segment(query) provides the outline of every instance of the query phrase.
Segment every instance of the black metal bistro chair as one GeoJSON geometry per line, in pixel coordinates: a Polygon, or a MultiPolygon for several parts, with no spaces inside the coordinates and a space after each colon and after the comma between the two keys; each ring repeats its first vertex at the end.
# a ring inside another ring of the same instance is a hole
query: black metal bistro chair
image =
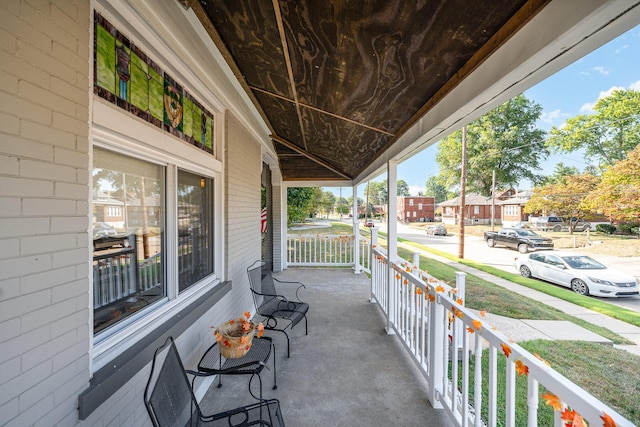
{"type": "Polygon", "coordinates": [[[273,378],[274,382],[273,389],[277,389],[275,346],[270,337],[255,337],[252,341],[252,345],[247,354],[239,358],[233,359],[224,358],[221,353],[219,343],[215,342],[205,353],[198,364],[198,370],[201,374],[214,375],[218,375],[218,387],[222,387],[222,375],[251,375],[249,382],[249,391],[252,396],[258,400],[262,400],[262,380],[260,375],[274,348],[273,365],[273,378]],[[258,378],[260,390],[258,398],[255,396],[251,389],[251,384],[254,377],[258,378]]]}
{"type": "Polygon", "coordinates": [[[279,403],[276,399],[261,400],[253,404],[210,415],[204,415],[201,411],[186,373],[198,376],[203,375],[198,372],[185,370],[173,340],[170,336],[162,346],[155,350],[150,376],[144,392],[144,401],[153,425],[157,427],[196,426],[235,426],[239,427],[250,426],[284,427],[284,423],[279,403]],[[166,353],[162,362],[162,366],[158,368],[161,356],[166,353]]]}
{"type": "Polygon", "coordinates": [[[253,297],[256,308],[256,313],[266,319],[263,323],[266,330],[272,330],[282,332],[285,336],[287,340],[287,357],[290,356],[289,336],[285,330],[294,328],[303,318],[305,323],[305,334],[308,334],[307,313],[309,308],[308,304],[301,301],[297,294],[301,288],[306,288],[304,284],[300,282],[289,282],[276,279],[272,276],[270,264],[262,261],[255,261],[247,270],[253,297]],[[292,301],[276,291],[275,282],[284,283],[297,284],[296,295],[297,301],[292,301]]]}

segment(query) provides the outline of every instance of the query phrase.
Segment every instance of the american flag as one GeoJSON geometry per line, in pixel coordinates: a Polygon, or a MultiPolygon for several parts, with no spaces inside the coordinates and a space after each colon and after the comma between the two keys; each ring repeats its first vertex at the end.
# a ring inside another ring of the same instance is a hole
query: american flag
{"type": "Polygon", "coordinates": [[[262,209],[261,214],[261,233],[266,233],[267,231],[267,209],[266,207],[262,209]]]}

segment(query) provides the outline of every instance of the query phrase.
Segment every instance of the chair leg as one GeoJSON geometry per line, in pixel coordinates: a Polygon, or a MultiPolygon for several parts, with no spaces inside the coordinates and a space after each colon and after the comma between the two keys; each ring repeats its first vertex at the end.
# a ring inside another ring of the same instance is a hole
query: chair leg
{"type": "Polygon", "coordinates": [[[276,356],[275,343],[272,342],[273,365],[274,375],[273,373],[274,380],[274,384],[272,388],[274,390],[276,390],[278,388],[277,383],[277,376],[276,371],[277,373],[276,364],[276,356]]]}
{"type": "Polygon", "coordinates": [[[262,383],[261,376],[259,373],[255,373],[251,375],[248,386],[249,392],[250,394],[253,398],[262,402],[262,383]],[[258,376],[259,386],[259,397],[256,397],[253,393],[251,388],[251,384],[254,377],[258,376]]]}

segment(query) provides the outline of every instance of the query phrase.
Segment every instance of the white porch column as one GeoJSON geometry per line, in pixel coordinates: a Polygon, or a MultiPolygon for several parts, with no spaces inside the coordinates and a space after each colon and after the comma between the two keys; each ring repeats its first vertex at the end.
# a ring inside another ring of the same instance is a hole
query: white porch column
{"type": "MultiPolygon", "coordinates": [[[[395,270],[391,267],[397,260],[397,169],[397,161],[391,160],[387,162],[388,194],[388,211],[387,220],[388,242],[388,257],[389,261],[388,278],[389,290],[391,286],[395,279],[395,270]]],[[[388,324],[386,330],[388,334],[394,334],[394,330],[391,326],[391,322],[395,319],[396,297],[394,293],[390,292],[388,298],[389,309],[388,318],[388,324]]]]}
{"type": "Polygon", "coordinates": [[[353,202],[352,206],[353,214],[353,223],[354,245],[354,274],[361,274],[362,270],[362,267],[359,262],[360,258],[359,242],[360,240],[359,225],[358,212],[357,189],[357,185],[353,185],[353,202]]]}
{"type": "Polygon", "coordinates": [[[273,249],[273,268],[276,273],[286,268],[287,258],[286,238],[287,236],[287,208],[286,187],[280,183],[272,183],[272,195],[273,249]]]}
{"type": "MultiPolygon", "coordinates": [[[[278,198],[280,208],[279,211],[278,219],[276,220],[274,211],[274,246],[276,239],[276,221],[280,231],[278,241],[280,244],[280,271],[286,269],[288,265],[287,238],[287,191],[288,187],[283,183],[278,188],[280,193],[276,194],[276,188],[274,185],[274,196],[273,194],[274,206],[276,203],[276,198],[278,198]]],[[[275,263],[275,257],[274,259],[274,265],[275,263]]]]}

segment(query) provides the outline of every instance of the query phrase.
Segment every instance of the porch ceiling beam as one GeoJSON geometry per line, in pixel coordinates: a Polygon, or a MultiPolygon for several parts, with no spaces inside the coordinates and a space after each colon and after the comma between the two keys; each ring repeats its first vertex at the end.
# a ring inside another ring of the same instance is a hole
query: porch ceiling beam
{"type": "Polygon", "coordinates": [[[353,179],[342,171],[336,168],[329,164],[325,161],[310,153],[308,153],[291,142],[276,135],[271,134],[270,138],[292,150],[308,159],[329,170],[337,174],[350,181],[353,179]]]}

